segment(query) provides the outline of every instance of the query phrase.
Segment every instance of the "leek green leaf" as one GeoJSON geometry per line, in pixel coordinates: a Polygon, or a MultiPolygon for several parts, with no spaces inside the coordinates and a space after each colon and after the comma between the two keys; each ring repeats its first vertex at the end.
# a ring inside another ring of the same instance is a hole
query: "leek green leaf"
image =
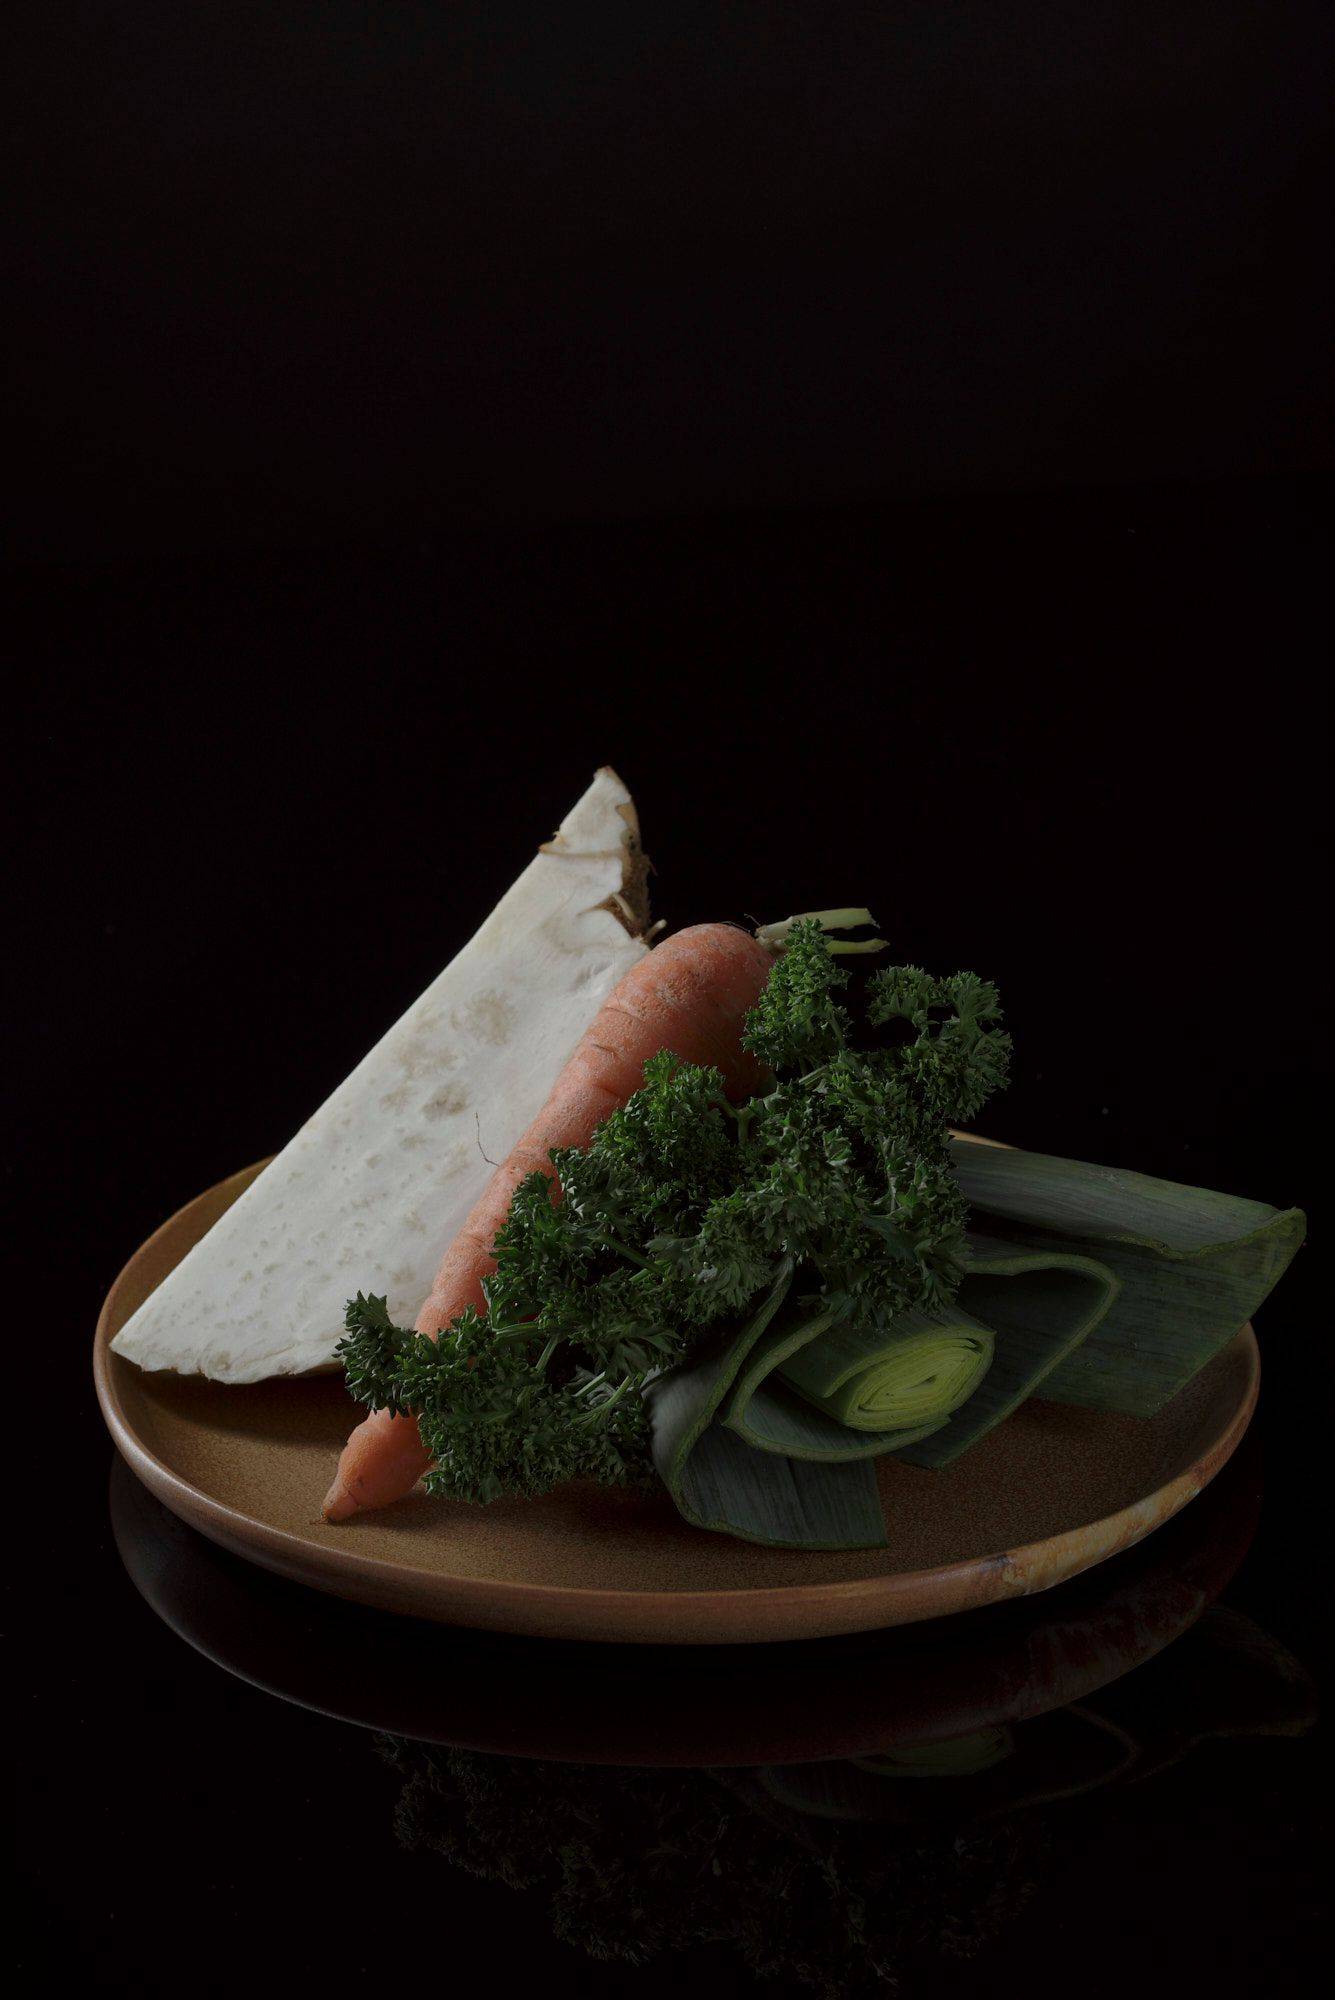
{"type": "Polygon", "coordinates": [[[648,1391],[655,1463],[683,1515],[694,1524],[777,1545],[834,1548],[883,1546],[886,1533],[872,1460],[892,1452],[923,1466],[946,1465],[1011,1412],[1092,1329],[1117,1293],[1117,1281],[1102,1264],[1063,1249],[1040,1251],[973,1236],[961,1297],[970,1307],[904,1313],[883,1330],[862,1330],[795,1293],[789,1265],[759,1310],[730,1338],[658,1379],[648,1391]]]}
{"type": "Polygon", "coordinates": [[[1105,1264],[1060,1246],[1043,1250],[969,1233],[969,1260],[958,1298],[968,1311],[995,1331],[993,1364],[973,1394],[931,1436],[909,1443],[900,1455],[911,1463],[935,1468],[951,1463],[1034,1393],[1048,1394],[1047,1380],[1103,1321],[1118,1295],[1118,1280],[1105,1264]]]}
{"type": "Polygon", "coordinates": [[[1104,1166],[956,1140],[951,1145],[953,1163],[980,1229],[1039,1251],[1065,1250],[1098,1261],[1117,1278],[1118,1294],[1087,1339],[1074,1345],[1044,1382],[1043,1395],[1052,1400],[1145,1416],[1154,1415],[1227,1344],[1267,1297],[1304,1240],[1304,1213],[1104,1166]]]}
{"type": "MultiPolygon", "coordinates": [[[[814,1312],[799,1299],[773,1320],[750,1347],[720,1410],[719,1420],[749,1444],[763,1451],[809,1462],[841,1463],[878,1457],[924,1437],[946,1420],[941,1408],[921,1409],[916,1422],[883,1407],[876,1428],[851,1428],[834,1412],[797,1393],[782,1372],[846,1333],[846,1325],[830,1310],[814,1312]]],[[[873,1354],[895,1349],[895,1332],[889,1329],[867,1343],[873,1354]]]]}
{"type": "Polygon", "coordinates": [[[731,1339],[716,1344],[710,1352],[663,1374],[646,1388],[654,1463],[682,1516],[695,1525],[770,1545],[827,1549],[884,1546],[885,1530],[874,1467],[868,1459],[833,1462],[752,1449],[740,1435],[716,1419],[751,1352],[786,1303],[792,1285],[793,1263],[787,1258],[763,1302],[731,1339]]]}

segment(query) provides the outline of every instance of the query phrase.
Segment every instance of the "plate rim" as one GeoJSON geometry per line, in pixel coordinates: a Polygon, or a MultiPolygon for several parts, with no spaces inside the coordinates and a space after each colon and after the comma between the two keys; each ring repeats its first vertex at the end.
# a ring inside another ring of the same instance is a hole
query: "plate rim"
{"type": "Polygon", "coordinates": [[[1247,1367],[1241,1395],[1218,1430],[1182,1472],[1118,1510],[1047,1538],[929,1568],[823,1582],[675,1591],[623,1589],[456,1576],[349,1550],[330,1549],[250,1516],[198,1488],[156,1455],[138,1434],[122,1402],[112,1364],[110,1340],[128,1315],[121,1302],[142,1261],[195,1207],[234,1187],[238,1195],[268,1163],[267,1157],[225,1177],[184,1202],[135,1249],[112,1282],[98,1315],[93,1344],[93,1381],[106,1428],[132,1471],[172,1512],[224,1548],[324,1592],[430,1620],[529,1634],[682,1644],[788,1638],[793,1629],[782,1616],[789,1607],[803,1606],[802,1629],[810,1636],[861,1631],[934,1618],[1051,1588],[1131,1546],[1178,1513],[1226,1464],[1250,1424],[1260,1390],[1260,1353],[1250,1321],[1221,1353],[1239,1351],[1247,1367]],[[572,1605],[580,1615],[577,1632],[559,1612],[572,1605]],[[813,1627],[812,1611],[827,1613],[813,1627]]]}

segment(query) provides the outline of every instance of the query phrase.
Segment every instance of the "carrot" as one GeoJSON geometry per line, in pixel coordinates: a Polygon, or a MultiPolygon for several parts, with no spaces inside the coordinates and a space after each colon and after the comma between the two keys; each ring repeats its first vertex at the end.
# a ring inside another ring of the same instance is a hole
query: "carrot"
{"type": "MultiPolygon", "coordinates": [[[[550,1149],[587,1144],[597,1126],[640,1087],[645,1061],[661,1049],[720,1070],[731,1096],[751,1096],[763,1077],[762,1066],[740,1046],[744,1017],[762,990],[773,963],[772,951],[749,934],[724,923],[695,926],[668,938],[637,962],[615,987],[561,1073],[545,1106],[492,1178],[441,1263],[433,1287],[416,1320],[416,1329],[435,1338],[466,1305],[486,1309],[481,1280],[495,1268],[492,1245],[518,1183],[535,1170],[551,1175],[550,1149]]],[[[407,1494],[431,1462],[413,1416],[397,1417],[380,1410],[363,1421],[350,1436],[322,1509],[325,1520],[339,1522],[362,1510],[383,1507],[407,1494]]]]}

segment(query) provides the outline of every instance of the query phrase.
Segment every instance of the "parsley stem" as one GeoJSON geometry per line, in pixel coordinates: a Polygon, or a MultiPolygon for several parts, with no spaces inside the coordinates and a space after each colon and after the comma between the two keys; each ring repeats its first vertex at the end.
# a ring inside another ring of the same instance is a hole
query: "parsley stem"
{"type": "Polygon", "coordinates": [[[640,1254],[611,1233],[605,1232],[600,1239],[611,1249],[643,1269],[647,1270],[652,1268],[651,1260],[640,1254]]]}
{"type": "MultiPolygon", "coordinates": [[[[600,1421],[613,1409],[633,1384],[634,1378],[628,1375],[610,1396],[593,1406],[574,1422],[580,1425],[589,1424],[600,1421]]],[[[605,1378],[605,1373],[583,1386],[582,1394],[605,1378]]]]}
{"type": "Polygon", "coordinates": [[[753,1099],[735,1107],[726,1097],[720,1097],[712,1101],[734,1122],[738,1144],[746,1145],[748,1128],[757,1108],[757,1100],[753,1099]]]}

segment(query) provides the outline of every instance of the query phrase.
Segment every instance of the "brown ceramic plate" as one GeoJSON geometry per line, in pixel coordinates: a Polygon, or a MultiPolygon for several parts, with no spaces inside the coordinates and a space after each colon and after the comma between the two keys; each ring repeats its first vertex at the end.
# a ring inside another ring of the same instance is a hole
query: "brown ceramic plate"
{"type": "Polygon", "coordinates": [[[583,1640],[710,1643],[814,1637],[905,1624],[1049,1588],[1138,1541],[1191,1500],[1225,1463],[1247,1429],[1259,1387],[1259,1354],[1249,1326],[1155,1419],[1137,1419],[1031,1401],[945,1472],[880,1461],[889,1546],[871,1551],[812,1553],[761,1548],[688,1528],[667,1500],[572,1486],[537,1502],[502,1502],[481,1510],[414,1496],[394,1508],[335,1527],[321,1521],[318,1508],[354,1412],[337,1376],[286,1378],[242,1388],[137,1369],[109,1351],[119,1327],[259,1172],[257,1164],[187,1203],[135,1253],[107,1295],[95,1336],[94,1373],[101,1407],[115,1442],[135,1473],[171,1510],[217,1543],[284,1576],[368,1605],[461,1625],[583,1640]]]}

